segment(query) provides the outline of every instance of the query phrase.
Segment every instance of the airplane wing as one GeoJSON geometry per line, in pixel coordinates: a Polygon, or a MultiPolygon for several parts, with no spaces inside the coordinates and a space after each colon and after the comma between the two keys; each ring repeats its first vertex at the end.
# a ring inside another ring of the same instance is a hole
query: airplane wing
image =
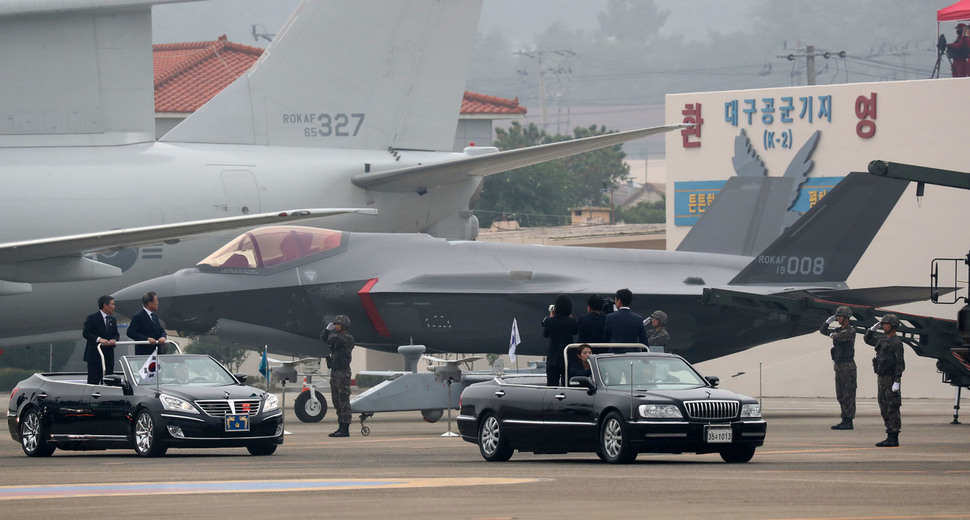
{"type": "Polygon", "coordinates": [[[115,230],[14,242],[0,243],[0,280],[25,283],[109,278],[121,275],[121,269],[81,256],[91,253],[164,242],[173,243],[210,233],[240,228],[251,228],[265,225],[278,224],[349,213],[376,215],[377,209],[343,208],[309,209],[257,214],[115,230]]]}
{"type": "Polygon", "coordinates": [[[433,187],[446,185],[468,176],[485,176],[606,147],[664,132],[690,127],[690,124],[670,124],[650,128],[614,133],[512,150],[488,153],[489,148],[467,148],[465,154],[458,154],[458,159],[380,172],[357,174],[351,180],[356,186],[366,189],[391,192],[421,192],[433,187]]]}

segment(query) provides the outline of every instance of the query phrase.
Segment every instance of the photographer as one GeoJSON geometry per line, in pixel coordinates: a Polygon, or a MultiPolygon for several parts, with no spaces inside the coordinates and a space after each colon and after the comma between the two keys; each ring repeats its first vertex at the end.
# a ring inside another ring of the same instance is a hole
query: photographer
{"type": "Polygon", "coordinates": [[[967,27],[965,23],[959,23],[956,27],[957,36],[954,42],[946,45],[946,52],[951,61],[951,69],[953,77],[966,77],[968,74],[968,56],[970,56],[970,34],[968,34],[967,27]]]}

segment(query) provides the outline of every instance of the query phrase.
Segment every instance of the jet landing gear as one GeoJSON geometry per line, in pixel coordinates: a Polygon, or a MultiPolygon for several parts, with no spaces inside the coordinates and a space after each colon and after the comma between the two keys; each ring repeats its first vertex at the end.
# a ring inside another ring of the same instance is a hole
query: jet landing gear
{"type": "Polygon", "coordinates": [[[308,423],[321,421],[327,413],[327,402],[324,396],[316,390],[316,386],[312,382],[312,376],[306,376],[303,388],[303,390],[295,400],[294,407],[294,411],[298,419],[302,422],[308,423]]]}
{"type": "Polygon", "coordinates": [[[364,424],[365,420],[368,419],[375,414],[371,412],[367,412],[365,413],[361,413],[359,417],[360,424],[361,428],[361,436],[368,436],[370,433],[370,428],[364,424]]]}

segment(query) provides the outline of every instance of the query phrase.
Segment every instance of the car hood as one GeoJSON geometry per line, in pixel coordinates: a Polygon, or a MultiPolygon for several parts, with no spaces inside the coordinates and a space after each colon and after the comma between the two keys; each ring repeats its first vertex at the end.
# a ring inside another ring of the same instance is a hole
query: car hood
{"type": "MultiPolygon", "coordinates": [[[[664,398],[674,401],[692,401],[715,400],[736,400],[744,402],[754,401],[750,399],[725,389],[702,387],[703,388],[679,389],[672,389],[668,390],[662,389],[648,390],[638,389],[634,389],[634,395],[647,399],[654,400],[658,398],[664,398]]],[[[622,393],[629,393],[628,389],[622,393]]],[[[610,391],[617,392],[616,388],[610,391]]]]}
{"type": "Polygon", "coordinates": [[[190,400],[246,399],[264,399],[266,392],[253,387],[237,385],[207,386],[184,386],[162,385],[159,388],[161,392],[178,397],[190,400]]]}

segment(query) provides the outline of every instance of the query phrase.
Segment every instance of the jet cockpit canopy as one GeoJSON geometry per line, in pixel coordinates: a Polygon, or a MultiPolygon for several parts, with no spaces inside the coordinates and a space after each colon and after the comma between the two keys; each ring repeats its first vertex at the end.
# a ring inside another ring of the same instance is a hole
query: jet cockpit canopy
{"type": "Polygon", "coordinates": [[[303,259],[307,257],[330,251],[336,252],[344,241],[342,232],[325,229],[297,226],[270,226],[247,231],[201,261],[196,265],[223,268],[253,269],[271,267],[303,259]]]}

